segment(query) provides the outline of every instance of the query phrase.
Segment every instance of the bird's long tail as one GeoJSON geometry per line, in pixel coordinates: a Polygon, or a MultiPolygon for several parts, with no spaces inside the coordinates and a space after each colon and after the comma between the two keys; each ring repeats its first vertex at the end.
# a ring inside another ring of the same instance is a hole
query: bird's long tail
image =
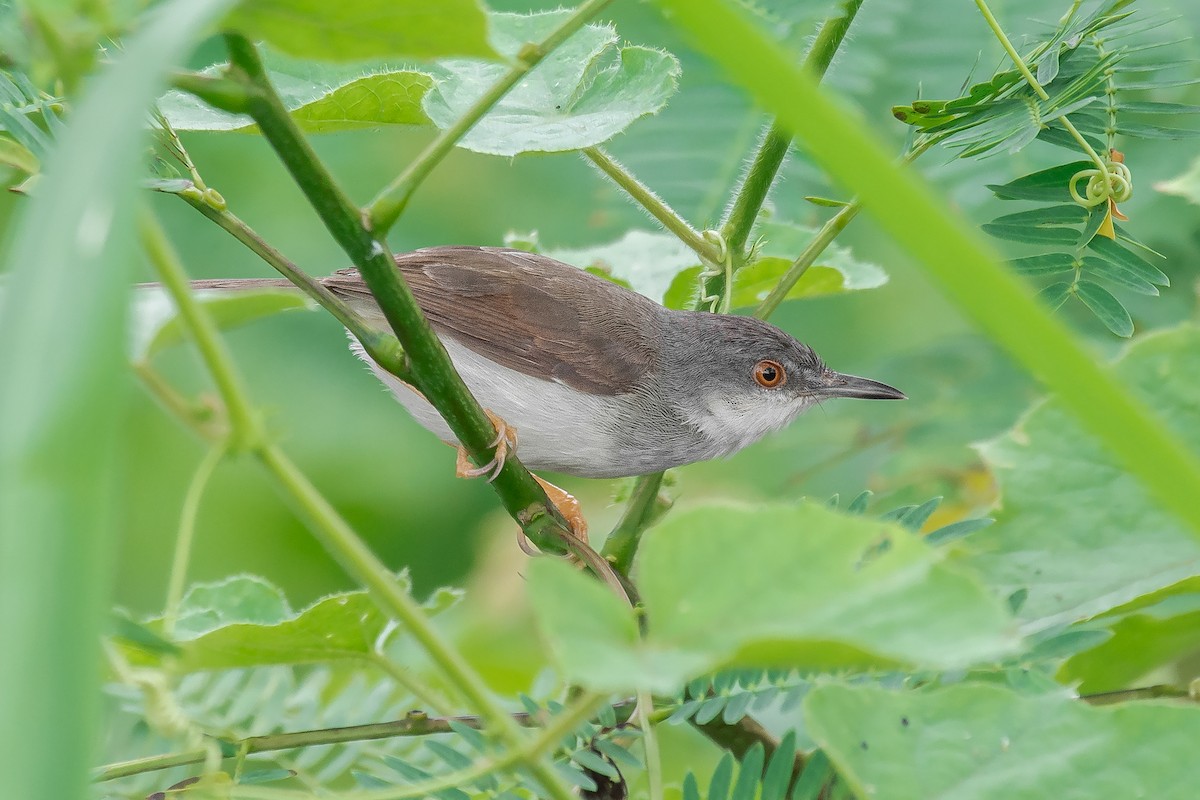
{"type": "MultiPolygon", "coordinates": [[[[190,286],[195,290],[222,290],[231,291],[265,289],[290,289],[295,288],[291,282],[285,279],[253,278],[242,279],[232,278],[230,279],[203,279],[190,281],[190,286]]],[[[157,283],[140,283],[136,288],[156,288],[161,285],[157,283]]]]}

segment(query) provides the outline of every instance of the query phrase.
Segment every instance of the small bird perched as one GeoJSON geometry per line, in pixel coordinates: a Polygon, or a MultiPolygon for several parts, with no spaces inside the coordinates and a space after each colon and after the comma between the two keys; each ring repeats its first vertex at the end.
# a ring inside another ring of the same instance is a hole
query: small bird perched
{"type": "MultiPolygon", "coordinates": [[[[519,457],[528,467],[596,478],[640,475],[734,453],[787,424],[812,405],[828,398],[904,399],[904,395],[890,385],[829,370],[812,349],[775,327],[754,318],[668,309],[632,291],[548,257],[517,250],[488,247],[448,246],[426,248],[396,256],[396,264],[468,387],[484,408],[520,434],[519,457]]],[[[448,443],[458,445],[447,424],[418,391],[371,361],[356,340],[351,345],[420,424],[448,443]]],[[[320,281],[370,323],[388,329],[386,320],[356,269],[344,269],[320,281]]],[[[292,286],[285,280],[196,280],[195,288],[228,289],[292,286]]]]}

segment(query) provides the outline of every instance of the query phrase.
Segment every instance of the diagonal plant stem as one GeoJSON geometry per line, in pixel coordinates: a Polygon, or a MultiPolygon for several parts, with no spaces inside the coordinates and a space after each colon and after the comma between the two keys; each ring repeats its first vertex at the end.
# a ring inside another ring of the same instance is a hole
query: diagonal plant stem
{"type": "MultiPolygon", "coordinates": [[[[823,225],[811,241],[756,309],[753,315],[760,319],[766,320],[777,308],[787,296],[790,291],[833,241],[850,223],[858,214],[862,207],[861,201],[855,199],[843,207],[823,225]]],[[[926,151],[937,141],[933,138],[926,138],[906,153],[902,160],[906,163],[910,163],[926,151]]]]}
{"type": "Polygon", "coordinates": [[[720,254],[717,247],[692,226],[660,197],[601,147],[593,145],[582,152],[593,164],[622,189],[649,214],[703,259],[709,262],[720,262],[720,254]]]}
{"type": "MultiPolygon", "coordinates": [[[[734,257],[734,268],[739,268],[746,255],[745,248],[750,232],[790,147],[792,135],[775,119],[764,135],[753,158],[745,179],[737,190],[727,218],[720,229],[734,257]]],[[[838,11],[828,17],[823,23],[805,59],[804,66],[819,78],[824,76],[857,14],[864,0],[842,0],[838,11]]]]}
{"type": "Polygon", "coordinates": [[[343,301],[285,257],[235,215],[224,209],[215,207],[199,192],[191,192],[184,190],[175,194],[227,232],[283,275],[337,319],[362,345],[371,358],[393,374],[403,378],[409,376],[410,369],[402,347],[394,335],[371,326],[343,301]]]}
{"type": "MultiPolygon", "coordinates": [[[[300,133],[271,84],[253,43],[238,34],[224,35],[231,58],[227,78],[243,83],[248,98],[241,111],[251,116],[333,236],[359,270],[409,359],[412,381],[439,412],[477,465],[489,464],[496,457],[498,438],[495,428],[451,364],[443,346],[433,332],[396,267],[386,244],[367,227],[367,218],[346,197],[300,133]]],[[[492,484],[510,515],[519,522],[526,536],[544,550],[563,552],[572,538],[562,517],[531,474],[510,454],[492,484]]],[[[221,97],[200,96],[211,103],[221,103],[221,97]]]]}
{"type": "MultiPolygon", "coordinates": [[[[265,438],[257,415],[252,412],[245,386],[208,312],[191,295],[186,274],[158,221],[145,212],[138,223],[141,241],[165,288],[170,294],[228,409],[241,409],[243,429],[240,441],[252,452],[302,514],[315,536],[351,576],[360,581],[389,616],[403,625],[466,702],[480,711],[498,740],[514,752],[524,752],[527,743],[518,726],[492,696],[482,678],[429,622],[419,604],[405,591],[390,572],[279,447],[265,438]]],[[[570,797],[569,788],[543,763],[531,761],[527,766],[548,793],[564,800],[570,797]]]]}
{"type": "MultiPolygon", "coordinates": [[[[1049,100],[1049,95],[1041,85],[1015,48],[991,11],[985,0],[975,0],[976,4],[989,27],[1027,83],[1043,101],[1049,100]]],[[[1098,168],[1106,186],[1111,184],[1107,162],[1097,154],[1093,147],[1071,122],[1065,114],[1059,118],[1063,125],[1098,168]]]]}
{"type": "Polygon", "coordinates": [[[419,185],[467,132],[528,73],[548,55],[609,4],[613,0],[588,0],[580,6],[540,44],[526,44],[519,53],[516,61],[507,74],[485,92],[460,119],[440,134],[408,167],[405,171],[380,192],[365,211],[367,226],[381,238],[389,231],[404,210],[419,185]]]}

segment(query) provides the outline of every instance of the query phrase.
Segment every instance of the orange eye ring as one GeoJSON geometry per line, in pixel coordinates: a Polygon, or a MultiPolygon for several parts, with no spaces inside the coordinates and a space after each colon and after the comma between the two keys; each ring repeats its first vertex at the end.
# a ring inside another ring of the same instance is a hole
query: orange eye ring
{"type": "Polygon", "coordinates": [[[783,385],[786,381],[786,373],[784,367],[778,362],[771,360],[763,360],[754,365],[753,376],[755,381],[764,388],[773,389],[783,385]]]}

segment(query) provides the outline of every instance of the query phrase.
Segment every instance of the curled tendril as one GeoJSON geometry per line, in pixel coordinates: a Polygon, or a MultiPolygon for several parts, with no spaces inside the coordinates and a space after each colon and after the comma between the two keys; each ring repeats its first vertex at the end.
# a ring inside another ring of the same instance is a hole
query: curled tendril
{"type": "Polygon", "coordinates": [[[700,234],[704,239],[715,246],[717,250],[717,262],[713,263],[705,260],[705,265],[698,277],[700,282],[700,307],[707,306],[708,310],[715,313],[728,310],[731,301],[732,281],[732,260],[727,241],[718,230],[705,230],[700,234]],[[723,295],[708,294],[706,288],[709,280],[721,276],[725,277],[723,295]]]}
{"type": "Polygon", "coordinates": [[[1072,198],[1076,203],[1086,208],[1092,208],[1110,200],[1119,203],[1127,202],[1132,196],[1133,189],[1131,172],[1125,164],[1118,161],[1107,161],[1106,165],[1107,173],[1107,182],[1103,172],[1097,168],[1082,170],[1074,174],[1069,182],[1069,191],[1072,198]],[[1079,192],[1077,185],[1086,178],[1087,182],[1083,194],[1079,192]]]}

